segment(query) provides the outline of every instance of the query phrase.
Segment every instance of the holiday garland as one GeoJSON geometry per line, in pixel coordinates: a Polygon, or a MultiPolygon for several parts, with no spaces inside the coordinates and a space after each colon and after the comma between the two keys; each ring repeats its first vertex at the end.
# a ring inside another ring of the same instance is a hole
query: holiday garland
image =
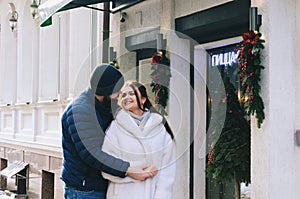
{"type": "MultiPolygon", "coordinates": [[[[250,125],[245,116],[245,112],[240,103],[237,94],[236,87],[230,82],[230,77],[225,75],[223,78],[226,94],[226,98],[218,102],[221,104],[226,103],[226,115],[222,130],[217,140],[215,140],[211,135],[213,134],[208,135],[207,140],[210,147],[207,157],[206,173],[207,177],[211,178],[213,182],[224,184],[234,181],[236,186],[235,188],[239,187],[241,182],[250,183],[250,176],[250,125]]],[[[218,113],[214,114],[212,119],[218,121],[225,115],[218,113]]]]}
{"type": "Polygon", "coordinates": [[[243,33],[243,40],[240,44],[240,50],[238,59],[239,67],[239,72],[241,84],[241,98],[247,115],[253,115],[255,114],[257,121],[258,128],[260,128],[263,121],[265,117],[264,110],[264,104],[261,96],[260,95],[261,88],[260,83],[261,77],[260,79],[262,69],[265,69],[261,64],[260,53],[264,46],[264,40],[261,39],[261,33],[257,32],[257,33],[252,30],[247,33],[243,33]]]}
{"type": "Polygon", "coordinates": [[[164,52],[157,52],[156,54],[152,56],[152,61],[151,66],[152,64],[151,70],[152,68],[151,77],[152,81],[150,85],[152,87],[152,91],[155,95],[155,100],[154,98],[155,104],[156,104],[158,109],[163,115],[167,115],[166,107],[169,96],[169,87],[171,74],[170,69],[170,60],[166,57],[164,52]]]}
{"type": "Polygon", "coordinates": [[[109,64],[117,68],[118,69],[120,69],[119,65],[116,59],[115,59],[111,61],[110,60],[109,64]]]}

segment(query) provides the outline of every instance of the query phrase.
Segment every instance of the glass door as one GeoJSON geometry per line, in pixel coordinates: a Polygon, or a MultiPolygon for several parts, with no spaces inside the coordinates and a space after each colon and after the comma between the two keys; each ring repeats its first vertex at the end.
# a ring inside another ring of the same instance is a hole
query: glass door
{"type": "Polygon", "coordinates": [[[207,89],[207,138],[206,142],[207,152],[206,172],[210,174],[206,179],[206,199],[230,199],[235,198],[235,194],[239,193],[240,177],[235,177],[240,174],[245,175],[250,178],[250,128],[249,121],[245,116],[240,100],[240,80],[238,70],[238,53],[237,45],[233,44],[219,48],[208,50],[207,89]],[[239,162],[244,160],[243,164],[239,162]],[[236,139],[239,141],[234,141],[236,139]]]}

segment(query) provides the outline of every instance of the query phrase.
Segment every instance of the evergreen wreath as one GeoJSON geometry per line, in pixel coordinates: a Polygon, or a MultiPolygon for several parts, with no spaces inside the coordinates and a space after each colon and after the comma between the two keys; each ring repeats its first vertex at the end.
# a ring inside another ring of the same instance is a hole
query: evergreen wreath
{"type": "Polygon", "coordinates": [[[162,115],[167,115],[166,107],[169,96],[169,88],[171,75],[170,68],[170,60],[165,56],[165,52],[159,51],[152,56],[151,69],[152,71],[150,75],[151,75],[151,79],[152,81],[150,85],[152,87],[152,91],[155,95],[155,97],[154,101],[158,109],[162,115]]]}
{"type": "Polygon", "coordinates": [[[260,128],[262,123],[265,118],[264,109],[264,103],[260,94],[261,88],[260,83],[261,77],[261,71],[265,68],[261,64],[261,60],[260,53],[264,46],[263,44],[265,41],[261,39],[261,33],[251,30],[247,33],[243,33],[243,40],[244,41],[240,42],[239,48],[240,50],[238,59],[239,67],[239,72],[241,84],[241,97],[245,111],[246,111],[247,115],[253,115],[255,114],[257,121],[258,128],[260,128]]]}

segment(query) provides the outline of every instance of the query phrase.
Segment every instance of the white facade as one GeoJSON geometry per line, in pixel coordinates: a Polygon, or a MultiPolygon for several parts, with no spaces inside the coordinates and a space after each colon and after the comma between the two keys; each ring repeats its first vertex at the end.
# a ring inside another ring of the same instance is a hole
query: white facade
{"type": "Polygon", "coordinates": [[[0,98],[1,106],[1,132],[6,132],[4,138],[11,138],[15,140],[25,140],[30,142],[50,144],[60,148],[60,124],[58,123],[62,110],[71,99],[88,86],[90,72],[96,64],[100,53],[97,44],[99,40],[99,30],[91,28],[96,24],[100,26],[101,13],[86,9],[79,9],[74,12],[64,12],[56,14],[53,18],[53,25],[41,29],[35,22],[32,17],[29,9],[31,1],[22,2],[14,1],[18,15],[18,24],[16,32],[12,32],[8,23],[10,9],[7,1],[1,1],[1,94],[0,98]]]}
{"type": "Polygon", "coordinates": [[[295,132],[299,127],[299,114],[300,108],[298,100],[300,88],[299,79],[299,53],[298,46],[300,41],[298,37],[300,34],[299,30],[300,24],[299,11],[299,1],[291,1],[282,2],[280,1],[253,1],[253,5],[258,6],[263,17],[263,23],[261,30],[266,41],[266,47],[264,51],[264,60],[265,72],[263,73],[262,84],[263,96],[265,100],[266,114],[266,119],[261,129],[257,129],[253,122],[252,126],[252,196],[255,198],[270,198],[274,199],[285,198],[299,198],[299,189],[296,188],[300,173],[298,169],[300,165],[299,157],[300,149],[295,142],[295,132]]]}
{"type": "MultiPolygon", "coordinates": [[[[55,173],[56,187],[55,198],[62,198],[62,183],[59,179],[62,153],[61,148],[60,116],[68,103],[88,86],[90,71],[102,61],[102,12],[83,8],[78,8],[53,14],[53,25],[40,28],[32,18],[29,8],[32,0],[0,0],[0,157],[7,159],[9,163],[15,160],[21,160],[30,163],[31,172],[41,177],[41,169],[55,173]],[[18,24],[16,32],[12,32],[8,22],[11,8],[8,3],[13,3],[18,13],[18,24]]],[[[127,13],[124,24],[119,21],[120,13],[111,14],[110,29],[110,45],[116,52],[120,69],[128,79],[136,79],[136,52],[126,49],[126,38],[152,30],[159,30],[166,42],[165,48],[170,54],[172,75],[170,87],[170,95],[168,111],[168,118],[175,133],[178,157],[178,166],[173,199],[194,198],[205,199],[205,164],[206,148],[205,144],[206,134],[206,82],[207,54],[206,50],[239,41],[241,38],[233,38],[192,46],[189,40],[179,37],[176,33],[174,19],[227,3],[232,1],[224,0],[147,0],[123,10],[127,13]],[[194,90],[190,85],[190,58],[194,57],[194,90]],[[193,174],[193,186],[190,181],[190,174],[193,174]],[[193,151],[193,161],[189,154],[193,151]],[[190,105],[191,99],[195,105],[190,105]]],[[[262,199],[297,199],[300,194],[297,184],[300,173],[300,149],[295,140],[295,132],[300,129],[300,105],[296,102],[300,95],[300,59],[299,55],[300,35],[300,2],[296,0],[252,0],[251,5],[257,7],[262,17],[262,24],[260,31],[266,41],[262,59],[265,69],[262,74],[262,95],[264,100],[266,118],[261,128],[257,128],[255,117],[251,123],[251,198],[262,199]]],[[[151,81],[148,75],[150,66],[150,57],[139,60],[139,79],[147,84],[151,81]]],[[[39,192],[40,184],[30,180],[29,189],[33,192],[39,192]]],[[[102,8],[101,2],[97,7],[102,8]]]]}
{"type": "MultiPolygon", "coordinates": [[[[0,92],[0,133],[1,158],[7,159],[10,165],[15,159],[30,163],[30,175],[38,175],[41,179],[41,169],[56,173],[57,188],[55,198],[62,198],[63,187],[59,179],[59,175],[62,161],[60,117],[65,107],[74,97],[88,86],[90,73],[99,62],[95,61],[100,59],[99,41],[101,37],[101,29],[91,27],[101,27],[102,21],[102,13],[86,9],[79,8],[74,12],[62,12],[53,16],[53,25],[41,29],[33,19],[30,12],[31,1],[0,1],[0,21],[1,25],[0,40],[0,92]],[[11,8],[8,3],[13,3],[18,14],[17,30],[12,33],[9,23],[11,8]]],[[[40,184],[31,179],[29,183],[30,191],[40,192],[40,184]]]]}

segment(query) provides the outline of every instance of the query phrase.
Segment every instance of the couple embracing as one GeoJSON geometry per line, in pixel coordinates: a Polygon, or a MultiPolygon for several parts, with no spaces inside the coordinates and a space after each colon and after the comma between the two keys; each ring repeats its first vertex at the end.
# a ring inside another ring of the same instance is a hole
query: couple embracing
{"type": "Polygon", "coordinates": [[[61,178],[65,184],[64,198],[69,199],[122,199],[126,198],[137,199],[172,199],[172,189],[175,179],[176,166],[175,159],[174,136],[167,121],[152,105],[148,97],[145,86],[135,81],[124,81],[124,77],[118,69],[108,64],[102,64],[94,69],[90,81],[90,87],[86,90],[67,107],[62,116],[62,128],[63,166],[61,178]]]}

